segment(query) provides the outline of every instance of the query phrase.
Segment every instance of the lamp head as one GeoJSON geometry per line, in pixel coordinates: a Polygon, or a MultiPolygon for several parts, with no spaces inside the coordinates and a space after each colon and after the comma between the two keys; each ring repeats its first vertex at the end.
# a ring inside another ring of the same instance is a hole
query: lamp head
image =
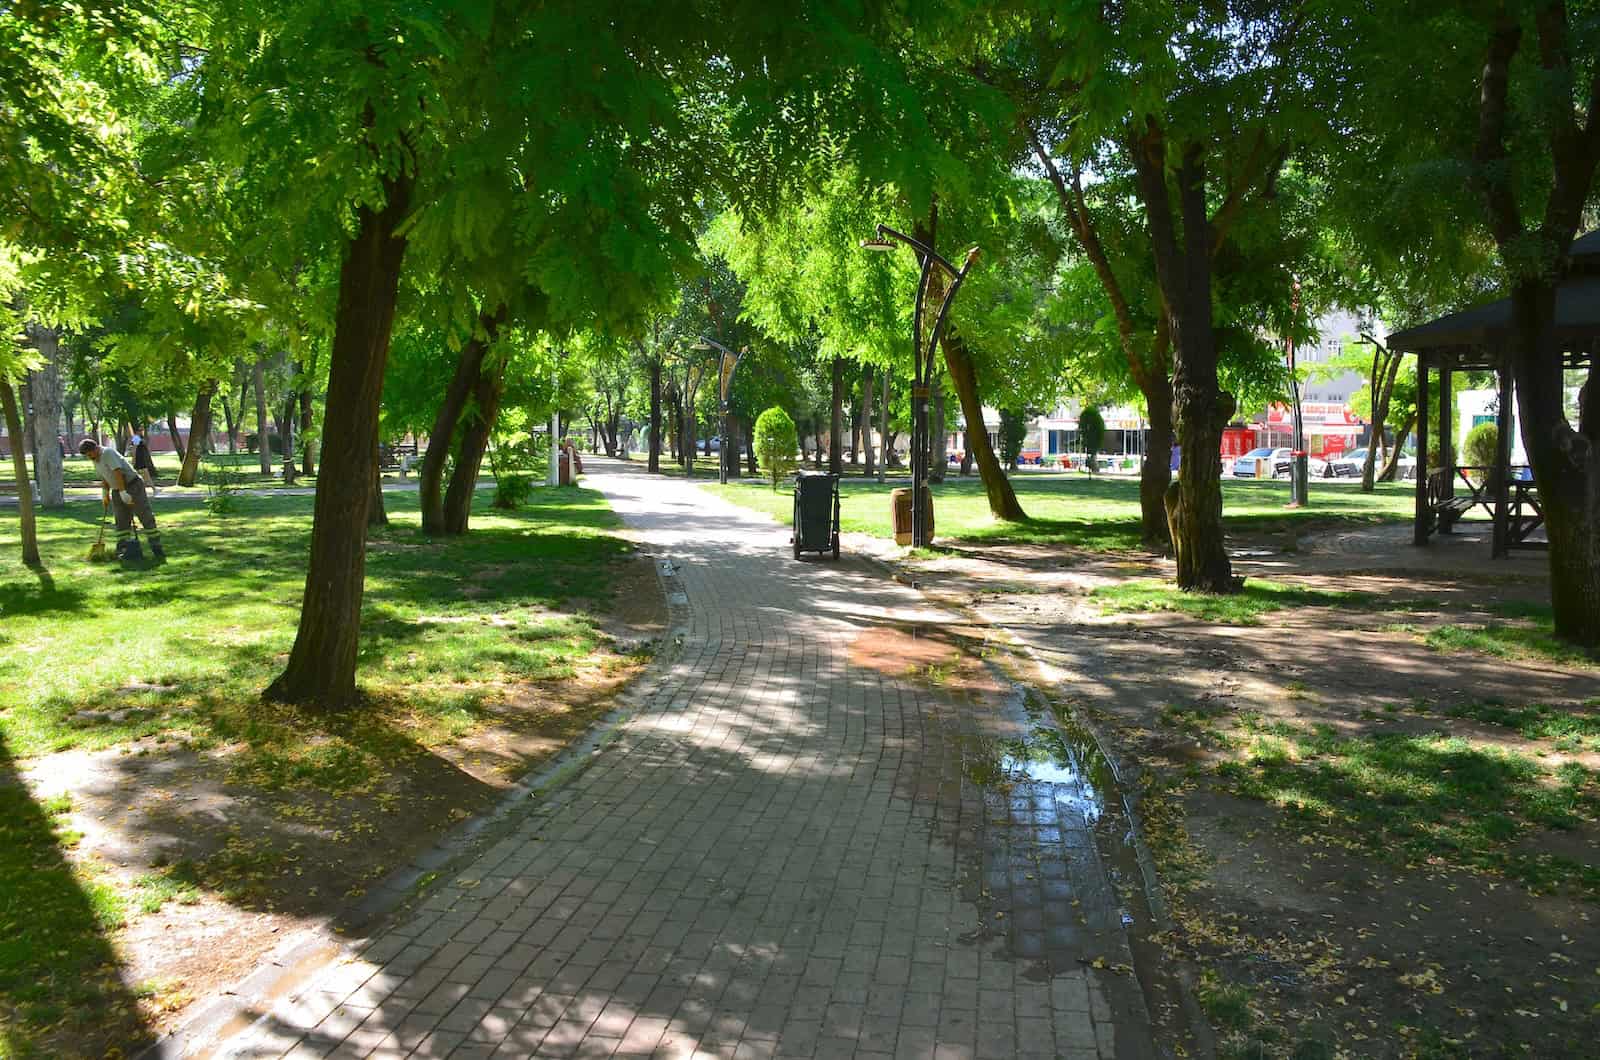
{"type": "Polygon", "coordinates": [[[869,239],[861,241],[859,245],[863,249],[878,251],[891,251],[896,249],[896,244],[890,241],[881,239],[869,239]]]}

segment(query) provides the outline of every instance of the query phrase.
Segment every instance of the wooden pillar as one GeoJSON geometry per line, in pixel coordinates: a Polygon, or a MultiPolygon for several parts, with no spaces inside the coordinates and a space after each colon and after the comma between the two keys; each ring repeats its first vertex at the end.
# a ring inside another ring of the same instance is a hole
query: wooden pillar
{"type": "Polygon", "coordinates": [[[1417,352],[1417,443],[1414,533],[1414,545],[1425,546],[1429,540],[1431,514],[1428,509],[1427,482],[1429,474],[1428,435],[1428,354],[1424,351],[1417,352]]]}
{"type": "Polygon", "coordinates": [[[1441,442],[1440,462],[1446,473],[1446,496],[1453,497],[1457,467],[1452,382],[1453,372],[1448,362],[1442,361],[1438,373],[1440,413],[1439,426],[1441,442]]]}
{"type": "MultiPolygon", "coordinates": [[[[1454,497],[1457,472],[1457,458],[1454,435],[1454,427],[1452,381],[1452,367],[1448,357],[1441,357],[1438,373],[1439,405],[1440,463],[1444,473],[1441,500],[1454,497]]],[[[1438,533],[1451,534],[1458,513],[1442,511],[1436,514],[1438,533]]]]}
{"type": "Polygon", "coordinates": [[[1509,556],[1509,474],[1512,443],[1514,395],[1511,370],[1503,358],[1498,370],[1498,411],[1496,469],[1493,481],[1495,488],[1495,510],[1492,555],[1493,559],[1509,556]]]}

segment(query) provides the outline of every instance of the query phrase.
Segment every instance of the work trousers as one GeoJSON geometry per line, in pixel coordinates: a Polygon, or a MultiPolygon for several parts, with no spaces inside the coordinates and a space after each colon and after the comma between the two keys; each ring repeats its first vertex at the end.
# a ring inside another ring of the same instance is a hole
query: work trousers
{"type": "Polygon", "coordinates": [[[141,479],[135,478],[127,480],[127,491],[133,503],[125,503],[114,488],[111,492],[111,498],[119,542],[129,540],[133,533],[133,522],[136,515],[152,545],[159,546],[160,536],[150,504],[147,488],[141,479]]]}

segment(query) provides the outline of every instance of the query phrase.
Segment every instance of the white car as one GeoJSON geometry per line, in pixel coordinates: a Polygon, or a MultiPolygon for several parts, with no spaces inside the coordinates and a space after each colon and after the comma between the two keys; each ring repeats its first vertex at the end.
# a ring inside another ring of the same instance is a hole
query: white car
{"type": "MultiPolygon", "coordinates": [[[[1339,458],[1328,462],[1324,473],[1326,477],[1339,478],[1358,478],[1362,475],[1367,452],[1367,448],[1359,448],[1348,452],[1339,458]]],[[[1396,480],[1414,479],[1415,475],[1415,458],[1403,455],[1397,461],[1396,480]]],[[[1375,471],[1382,471],[1382,460],[1376,466],[1375,471]]]]}
{"type": "MultiPolygon", "coordinates": [[[[1271,469],[1267,477],[1274,479],[1287,479],[1291,476],[1292,460],[1292,450],[1286,447],[1269,448],[1263,447],[1252,450],[1236,460],[1233,471],[1235,477],[1255,477],[1257,459],[1269,460],[1271,469]]],[[[1324,477],[1327,473],[1327,462],[1315,457],[1308,457],[1308,477],[1324,477]]]]}
{"type": "MultiPolygon", "coordinates": [[[[1280,460],[1287,463],[1290,451],[1286,448],[1259,447],[1248,452],[1235,461],[1232,469],[1234,477],[1247,478],[1256,477],[1257,460],[1270,460],[1269,467],[1275,468],[1280,460]]],[[[1269,473],[1269,477],[1275,477],[1275,470],[1269,473]]]]}

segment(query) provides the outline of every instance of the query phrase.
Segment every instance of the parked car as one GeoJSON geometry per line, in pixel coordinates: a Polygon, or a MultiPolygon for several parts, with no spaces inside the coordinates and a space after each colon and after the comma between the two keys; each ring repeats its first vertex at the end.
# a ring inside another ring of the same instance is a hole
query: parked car
{"type": "MultiPolygon", "coordinates": [[[[1272,469],[1267,477],[1274,479],[1286,479],[1290,477],[1292,465],[1291,449],[1284,447],[1271,448],[1267,447],[1260,447],[1249,452],[1235,461],[1233,469],[1234,476],[1247,478],[1256,477],[1256,460],[1268,460],[1272,469]]],[[[1308,473],[1310,477],[1323,477],[1326,472],[1326,462],[1316,457],[1308,457],[1308,473]]]]}
{"type": "Polygon", "coordinates": [[[1285,448],[1259,447],[1246,453],[1235,461],[1232,469],[1234,477],[1252,478],[1256,476],[1257,460],[1270,460],[1274,469],[1279,461],[1288,462],[1290,449],[1285,448]]]}
{"type": "Polygon", "coordinates": [[[1328,461],[1325,473],[1326,477],[1335,478],[1361,477],[1368,450],[1364,447],[1349,451],[1334,459],[1328,461]]]}
{"type": "MultiPolygon", "coordinates": [[[[1337,459],[1328,462],[1325,477],[1338,478],[1359,478],[1362,474],[1368,450],[1364,447],[1347,452],[1337,459]]],[[[1396,478],[1400,480],[1413,479],[1415,475],[1415,458],[1403,455],[1397,461],[1396,478]]],[[[1382,465],[1381,460],[1375,470],[1381,471],[1382,465]]]]}
{"type": "MultiPolygon", "coordinates": [[[[1275,458],[1273,478],[1278,479],[1287,479],[1291,477],[1292,459],[1286,455],[1280,460],[1275,458]]],[[[1327,463],[1318,457],[1307,456],[1309,478],[1326,477],[1327,463]]]]}

